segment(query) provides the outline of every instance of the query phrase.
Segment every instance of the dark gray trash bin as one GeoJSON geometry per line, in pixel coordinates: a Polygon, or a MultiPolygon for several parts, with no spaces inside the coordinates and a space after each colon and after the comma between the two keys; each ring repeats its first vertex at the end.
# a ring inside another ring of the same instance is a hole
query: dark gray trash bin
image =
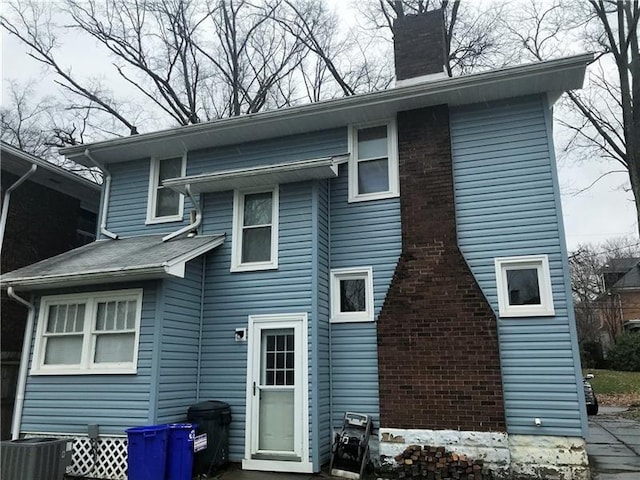
{"type": "Polygon", "coordinates": [[[229,405],[224,402],[211,400],[198,403],[192,406],[188,409],[187,416],[189,422],[199,424],[195,435],[207,434],[207,448],[195,453],[193,473],[198,475],[209,474],[213,473],[216,469],[228,463],[229,429],[229,425],[231,421],[231,414],[229,405]]]}
{"type": "Polygon", "coordinates": [[[73,449],[71,440],[54,438],[29,438],[0,442],[0,478],[15,480],[63,480],[67,465],[71,464],[73,449]]]}

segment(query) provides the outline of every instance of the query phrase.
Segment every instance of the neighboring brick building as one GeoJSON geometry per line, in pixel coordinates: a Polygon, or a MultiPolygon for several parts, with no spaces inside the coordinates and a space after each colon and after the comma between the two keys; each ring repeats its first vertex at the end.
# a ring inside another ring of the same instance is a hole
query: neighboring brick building
{"type": "MultiPolygon", "coordinates": [[[[2,174],[1,179],[2,201],[4,206],[6,192],[35,165],[35,171],[10,192],[2,239],[0,271],[7,272],[75,248],[95,239],[96,218],[100,196],[100,186],[92,182],[3,142],[0,149],[2,174]]],[[[23,339],[27,309],[9,298],[3,289],[1,301],[2,408],[1,439],[9,437],[14,390],[18,362],[23,339]]]]}
{"type": "Polygon", "coordinates": [[[611,345],[614,339],[612,337],[624,331],[640,331],[640,257],[624,257],[626,258],[610,259],[601,270],[602,281],[605,291],[600,301],[602,323],[604,328],[602,340],[607,345],[611,345]]]}

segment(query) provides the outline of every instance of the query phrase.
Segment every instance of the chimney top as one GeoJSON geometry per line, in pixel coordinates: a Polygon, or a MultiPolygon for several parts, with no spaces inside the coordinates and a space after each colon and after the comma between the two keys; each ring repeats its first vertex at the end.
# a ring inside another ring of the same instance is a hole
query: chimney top
{"type": "Polygon", "coordinates": [[[444,14],[442,8],[421,14],[398,17],[394,22],[393,28],[394,34],[394,49],[396,80],[397,85],[413,83],[430,78],[438,78],[447,76],[446,64],[447,60],[444,21],[444,14]]]}

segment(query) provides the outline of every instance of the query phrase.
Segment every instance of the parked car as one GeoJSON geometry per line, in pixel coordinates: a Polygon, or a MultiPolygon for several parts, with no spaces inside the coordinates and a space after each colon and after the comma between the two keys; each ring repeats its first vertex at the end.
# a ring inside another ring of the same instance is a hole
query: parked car
{"type": "Polygon", "coordinates": [[[598,403],[596,395],[590,381],[595,376],[592,374],[587,374],[587,376],[583,378],[584,393],[585,395],[586,410],[588,415],[597,415],[598,411],[598,403]]]}

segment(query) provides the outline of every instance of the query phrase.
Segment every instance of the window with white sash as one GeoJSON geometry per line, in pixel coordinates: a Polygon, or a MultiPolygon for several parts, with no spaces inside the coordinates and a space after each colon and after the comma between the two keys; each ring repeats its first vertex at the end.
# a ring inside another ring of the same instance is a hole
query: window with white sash
{"type": "Polygon", "coordinates": [[[271,269],[276,269],[278,265],[278,219],[279,197],[278,186],[267,190],[235,191],[234,200],[233,232],[232,243],[232,260],[231,271],[247,271],[271,269]]]}
{"type": "Polygon", "coordinates": [[[38,323],[36,343],[31,374],[83,374],[106,373],[136,373],[142,298],[142,289],[128,290],[88,293],[73,295],[48,296],[42,298],[38,323]]]}

